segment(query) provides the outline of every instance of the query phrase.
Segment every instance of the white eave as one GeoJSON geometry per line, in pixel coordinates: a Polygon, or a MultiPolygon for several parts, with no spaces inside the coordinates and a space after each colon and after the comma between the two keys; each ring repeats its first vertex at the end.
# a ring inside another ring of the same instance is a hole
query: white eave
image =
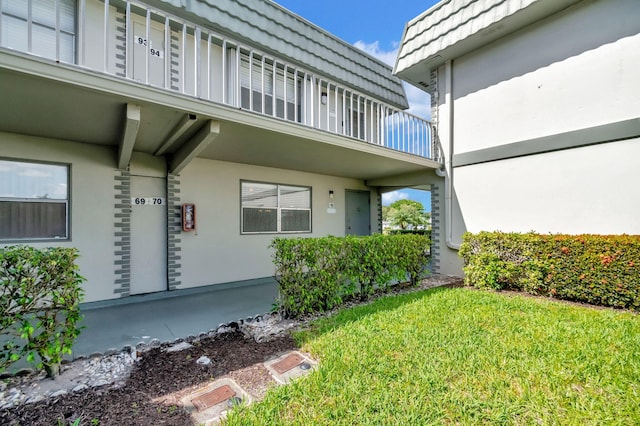
{"type": "Polygon", "coordinates": [[[444,0],[411,21],[406,25],[394,71],[397,76],[419,87],[428,90],[429,71],[447,61],[454,59],[481,47],[537,21],[559,12],[582,0],[444,0]]]}

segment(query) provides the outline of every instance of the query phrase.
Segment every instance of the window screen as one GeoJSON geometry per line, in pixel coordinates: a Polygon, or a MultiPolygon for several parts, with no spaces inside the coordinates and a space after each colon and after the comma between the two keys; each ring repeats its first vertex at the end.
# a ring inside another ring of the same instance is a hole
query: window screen
{"type": "Polygon", "coordinates": [[[261,57],[244,54],[241,59],[240,71],[241,103],[242,108],[250,109],[254,111],[291,120],[295,120],[295,105],[296,81],[294,73],[289,70],[285,70],[281,64],[276,65],[270,60],[263,61],[261,57]],[[275,106],[276,110],[274,113],[274,86],[275,88],[275,106]],[[288,110],[285,118],[285,103],[288,110]]]}
{"type": "Polygon", "coordinates": [[[25,52],[31,53],[51,59],[59,60],[70,63],[75,62],[76,8],[76,0],[11,0],[9,1],[0,1],[1,9],[0,22],[2,46],[25,52]]]}
{"type": "Polygon", "coordinates": [[[0,240],[49,239],[68,239],[68,166],[0,160],[0,240]]]}
{"type": "Polygon", "coordinates": [[[311,232],[311,188],[295,186],[253,182],[241,182],[242,233],[266,233],[311,232]]]}

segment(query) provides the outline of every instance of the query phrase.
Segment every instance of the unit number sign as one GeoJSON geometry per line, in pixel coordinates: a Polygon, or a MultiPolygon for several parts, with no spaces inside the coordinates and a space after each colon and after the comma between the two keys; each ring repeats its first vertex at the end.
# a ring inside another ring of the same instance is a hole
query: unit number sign
{"type": "MultiPolygon", "coordinates": [[[[150,56],[156,57],[159,58],[164,58],[164,52],[161,50],[153,48],[153,47],[152,43],[149,43],[149,52],[150,56]]],[[[139,36],[135,35],[137,36],[134,36],[134,42],[138,44],[146,47],[148,43],[147,39],[143,37],[139,36]]]]}
{"type": "Polygon", "coordinates": [[[132,197],[131,202],[132,205],[165,205],[167,201],[163,198],[157,197],[132,197]]]}

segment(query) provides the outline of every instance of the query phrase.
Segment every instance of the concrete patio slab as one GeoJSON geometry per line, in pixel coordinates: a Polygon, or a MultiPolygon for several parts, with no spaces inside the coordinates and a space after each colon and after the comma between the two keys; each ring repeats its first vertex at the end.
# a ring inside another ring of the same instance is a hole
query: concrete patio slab
{"type": "Polygon", "coordinates": [[[73,347],[73,357],[86,356],[96,353],[103,353],[111,349],[119,350],[128,345],[135,347],[139,343],[148,344],[153,341],[163,342],[171,342],[179,338],[184,338],[215,330],[220,324],[266,313],[270,311],[278,295],[277,283],[271,278],[232,285],[220,285],[197,289],[182,290],[129,297],[122,300],[85,304],[81,306],[81,312],[84,317],[79,325],[84,327],[73,347]]]}

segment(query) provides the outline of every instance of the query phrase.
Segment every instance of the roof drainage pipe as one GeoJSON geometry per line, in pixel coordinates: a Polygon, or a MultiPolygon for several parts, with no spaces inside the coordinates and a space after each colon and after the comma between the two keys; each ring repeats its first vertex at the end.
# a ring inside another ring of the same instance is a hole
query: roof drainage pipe
{"type": "Polygon", "coordinates": [[[448,139],[447,166],[436,170],[437,175],[445,178],[445,217],[444,221],[445,231],[445,242],[448,248],[455,250],[460,250],[460,244],[453,241],[453,182],[453,150],[454,146],[453,142],[454,128],[454,108],[452,72],[453,65],[451,60],[448,60],[445,65],[445,83],[446,103],[448,107],[448,128],[449,132],[448,139]]]}

